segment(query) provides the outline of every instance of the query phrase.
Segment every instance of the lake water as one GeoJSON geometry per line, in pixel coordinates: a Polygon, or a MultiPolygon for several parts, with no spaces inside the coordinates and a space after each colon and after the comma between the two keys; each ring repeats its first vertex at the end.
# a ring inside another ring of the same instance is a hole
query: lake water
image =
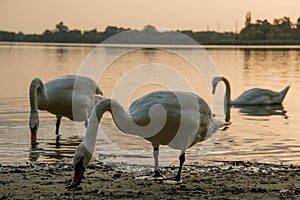
{"type": "MultiPolygon", "coordinates": [[[[221,47],[207,46],[206,51],[221,74],[230,80],[233,99],[244,91],[256,87],[266,88],[279,91],[290,84],[291,87],[283,103],[283,108],[266,107],[230,108],[230,119],[232,123],[229,128],[221,132],[208,143],[209,150],[205,150],[205,145],[199,143],[187,151],[187,163],[232,160],[246,160],[264,162],[300,164],[300,103],[300,47],[292,47],[252,48],[246,47],[221,47]]],[[[29,110],[29,86],[32,79],[38,77],[45,82],[59,76],[69,74],[77,74],[87,62],[86,58],[93,49],[93,45],[21,44],[0,44],[0,79],[1,83],[0,92],[0,163],[16,163],[53,161],[59,159],[71,159],[77,146],[85,132],[84,123],[75,123],[65,118],[62,121],[59,138],[55,138],[55,116],[44,111],[40,111],[40,126],[38,134],[39,145],[32,147],[30,143],[30,131],[28,126],[29,110]]],[[[187,61],[170,52],[153,48],[130,50],[124,55],[124,47],[114,47],[105,47],[101,57],[108,61],[116,55],[121,55],[112,62],[99,79],[98,84],[106,97],[113,97],[127,108],[132,101],[150,91],[166,88],[166,84],[170,84],[172,89],[185,90],[178,78],[178,74],[189,82],[195,92],[206,100],[212,108],[217,117],[223,121],[225,117],[222,108],[224,88],[223,83],[218,86],[216,103],[212,103],[208,87],[202,77],[187,61]],[[172,72],[178,73],[173,77],[172,72]],[[147,85],[140,83],[146,83],[150,81],[147,85]]],[[[105,135],[99,133],[94,156],[107,163],[117,165],[121,163],[152,165],[152,148],[149,142],[133,136],[122,134],[114,124],[110,114],[105,114],[100,126],[105,135]]],[[[162,164],[170,164],[170,160],[177,162],[179,152],[162,146],[160,155],[162,164]]],[[[185,47],[178,47],[178,51],[192,58],[200,57],[197,49],[185,47]]]]}

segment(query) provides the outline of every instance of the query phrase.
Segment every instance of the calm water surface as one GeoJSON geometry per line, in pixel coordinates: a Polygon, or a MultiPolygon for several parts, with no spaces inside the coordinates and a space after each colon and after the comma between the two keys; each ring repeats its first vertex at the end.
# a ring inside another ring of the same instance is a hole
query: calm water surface
{"type": "MultiPolygon", "coordinates": [[[[283,107],[262,107],[230,108],[230,115],[232,125],[226,130],[221,132],[217,140],[213,141],[213,148],[206,157],[202,157],[203,144],[198,144],[187,151],[187,162],[207,162],[217,160],[245,160],[280,163],[280,162],[300,164],[300,103],[300,49],[280,48],[248,48],[236,47],[232,48],[216,47],[207,47],[206,50],[221,74],[229,79],[232,87],[232,98],[236,97],[245,90],[255,87],[268,88],[278,92],[288,85],[292,85],[283,103],[283,107]]],[[[93,50],[94,46],[79,46],[15,44],[10,45],[2,44],[0,48],[0,79],[1,83],[0,92],[0,155],[1,163],[15,163],[51,161],[58,159],[70,159],[85,132],[83,123],[75,126],[74,122],[63,118],[59,138],[55,138],[55,116],[40,110],[40,126],[38,135],[39,145],[31,147],[30,142],[30,131],[28,125],[29,112],[30,108],[28,95],[29,85],[33,77],[39,77],[45,82],[59,76],[67,74],[76,74],[85,58],[93,50]]],[[[205,99],[210,103],[210,95],[201,77],[183,60],[161,50],[149,49],[141,49],[129,53],[120,57],[107,69],[98,83],[107,97],[112,97],[114,87],[120,77],[134,67],[147,63],[162,63],[169,66],[185,76],[195,88],[195,92],[205,99]]],[[[121,133],[112,121],[110,114],[105,114],[101,127],[106,135],[98,135],[95,156],[108,163],[147,163],[152,166],[152,148],[148,141],[121,133]]],[[[154,84],[150,84],[135,90],[127,103],[119,99],[124,107],[128,107],[128,103],[150,91],[165,88],[154,84]]],[[[179,152],[164,146],[161,150],[162,164],[170,164],[162,161],[172,159],[176,162],[179,152]]],[[[153,74],[147,71],[146,77],[159,76],[172,81],[171,77],[162,70],[158,76],[153,69],[153,74]]],[[[109,57],[119,51],[117,47],[107,49],[105,56],[109,57]]],[[[125,83],[127,88],[144,76],[138,76],[125,83]]],[[[192,48],[185,48],[184,51],[192,56],[197,56],[192,48]]],[[[224,113],[214,109],[218,118],[224,120],[224,113]]],[[[224,93],[224,86],[220,83],[217,92],[224,93]]],[[[221,109],[223,98],[217,106],[221,109]]],[[[154,69],[160,66],[152,65],[154,69]]]]}

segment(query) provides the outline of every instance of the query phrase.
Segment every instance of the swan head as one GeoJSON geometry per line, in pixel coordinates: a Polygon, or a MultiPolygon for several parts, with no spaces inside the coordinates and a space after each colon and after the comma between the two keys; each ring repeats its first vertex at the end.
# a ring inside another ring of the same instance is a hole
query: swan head
{"type": "Polygon", "coordinates": [[[214,77],[212,81],[212,94],[214,94],[216,89],[217,84],[224,79],[221,77],[214,77]]]}
{"type": "Polygon", "coordinates": [[[75,169],[73,181],[69,187],[70,189],[75,188],[79,185],[80,185],[85,170],[92,157],[92,155],[87,149],[83,143],[81,143],[78,147],[75,153],[74,158],[74,171],[75,169]]]}
{"type": "Polygon", "coordinates": [[[31,133],[31,143],[36,143],[37,137],[37,132],[39,125],[39,118],[37,113],[33,113],[30,115],[29,124],[29,125],[31,133]]]}

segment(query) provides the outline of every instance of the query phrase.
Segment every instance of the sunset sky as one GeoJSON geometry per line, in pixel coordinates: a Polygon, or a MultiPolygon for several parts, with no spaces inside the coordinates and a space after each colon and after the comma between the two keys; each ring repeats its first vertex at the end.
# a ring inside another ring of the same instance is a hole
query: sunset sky
{"type": "Polygon", "coordinates": [[[229,31],[233,31],[243,28],[247,11],[251,11],[253,23],[258,19],[267,19],[270,23],[275,18],[281,18],[288,15],[293,23],[300,17],[300,0],[286,0],[282,1],[270,0],[172,0],[87,0],[83,1],[75,0],[51,0],[47,1],[35,0],[0,0],[0,30],[28,33],[41,33],[47,29],[54,29],[55,25],[61,21],[71,29],[90,30],[95,28],[99,31],[103,31],[109,25],[127,28],[140,28],[146,25],[152,25],[156,27],[177,30],[188,30],[200,31],[204,30],[229,31]]]}

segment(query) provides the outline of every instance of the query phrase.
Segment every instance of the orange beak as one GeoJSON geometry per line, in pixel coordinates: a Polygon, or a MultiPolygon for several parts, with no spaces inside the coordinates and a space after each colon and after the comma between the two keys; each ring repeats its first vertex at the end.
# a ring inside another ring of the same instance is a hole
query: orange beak
{"type": "Polygon", "coordinates": [[[71,189],[75,188],[80,185],[81,181],[82,180],[85,169],[83,166],[83,157],[75,166],[75,171],[73,180],[71,184],[68,188],[71,189]]]}

